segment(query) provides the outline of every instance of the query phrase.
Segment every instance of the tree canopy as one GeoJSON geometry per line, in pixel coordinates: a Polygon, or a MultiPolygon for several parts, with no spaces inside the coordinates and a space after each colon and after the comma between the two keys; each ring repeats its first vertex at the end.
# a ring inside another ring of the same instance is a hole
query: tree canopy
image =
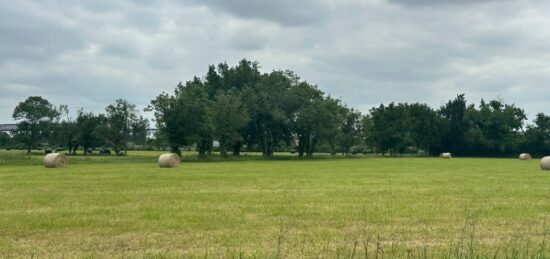
{"type": "Polygon", "coordinates": [[[13,118],[18,121],[18,131],[14,136],[2,133],[0,144],[5,146],[23,143],[28,152],[42,140],[50,145],[64,147],[74,154],[80,146],[85,150],[101,147],[112,147],[116,152],[128,150],[128,145],[161,149],[166,148],[178,153],[183,149],[195,149],[200,156],[206,156],[217,150],[224,157],[230,153],[237,157],[243,150],[259,152],[268,157],[278,151],[295,152],[301,157],[311,157],[317,152],[340,153],[347,155],[358,153],[400,154],[409,153],[437,155],[442,152],[451,152],[458,155],[479,156],[505,156],[525,152],[542,155],[550,153],[550,116],[540,113],[530,125],[525,112],[514,104],[508,104],[501,100],[480,100],[479,105],[468,103],[464,94],[460,94],[440,107],[433,108],[423,103],[395,103],[381,104],[372,108],[365,114],[326,94],[318,87],[302,79],[292,71],[284,70],[261,72],[259,63],[244,59],[232,67],[225,63],[208,66],[206,73],[176,85],[172,93],[161,93],[152,100],[145,111],[152,111],[158,131],[148,136],[149,123],[132,104],[121,98],[106,107],[105,114],[95,114],[79,110],[76,118],[70,117],[67,106],[60,105],[58,109],[42,97],[33,96],[18,104],[13,113],[13,118]]]}

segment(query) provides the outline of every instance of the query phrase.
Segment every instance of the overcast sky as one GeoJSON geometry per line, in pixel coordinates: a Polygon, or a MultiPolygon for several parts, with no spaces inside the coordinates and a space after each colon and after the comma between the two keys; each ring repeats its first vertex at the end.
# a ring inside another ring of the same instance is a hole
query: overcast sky
{"type": "Polygon", "coordinates": [[[0,123],[12,122],[11,115],[16,104],[31,95],[43,96],[55,104],[67,104],[74,111],[81,107],[94,112],[104,112],[104,107],[118,98],[125,98],[142,109],[161,91],[172,92],[177,83],[205,74],[208,65],[226,61],[231,66],[243,58],[259,61],[265,73],[277,68],[293,70],[303,79],[318,85],[325,92],[364,112],[373,106],[391,101],[404,102],[424,102],[436,108],[459,93],[465,93],[468,101],[478,103],[481,98],[490,99],[499,98],[524,108],[531,119],[538,112],[550,113],[550,1],[464,0],[380,0],[353,1],[343,0],[297,1],[219,0],[149,1],[73,0],[69,1],[0,1],[0,123]]]}

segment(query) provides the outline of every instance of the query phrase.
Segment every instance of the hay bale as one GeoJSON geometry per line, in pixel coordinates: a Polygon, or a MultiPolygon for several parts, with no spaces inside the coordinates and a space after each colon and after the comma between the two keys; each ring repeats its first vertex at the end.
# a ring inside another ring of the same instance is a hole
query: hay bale
{"type": "Polygon", "coordinates": [[[531,155],[528,153],[522,153],[519,155],[519,159],[522,160],[529,160],[531,159],[531,155]]]}
{"type": "Polygon", "coordinates": [[[160,155],[158,161],[159,167],[164,168],[173,168],[178,167],[181,161],[179,156],[177,154],[173,153],[168,153],[160,155]]]}
{"type": "Polygon", "coordinates": [[[448,159],[452,158],[451,153],[449,152],[445,152],[447,153],[441,153],[440,156],[442,158],[448,159]]]}
{"type": "Polygon", "coordinates": [[[550,156],[546,156],[541,159],[540,164],[542,170],[550,170],[550,156]]]}
{"type": "Polygon", "coordinates": [[[45,155],[43,163],[46,168],[62,168],[67,166],[68,164],[68,159],[66,155],[62,153],[52,153],[45,155]]]}

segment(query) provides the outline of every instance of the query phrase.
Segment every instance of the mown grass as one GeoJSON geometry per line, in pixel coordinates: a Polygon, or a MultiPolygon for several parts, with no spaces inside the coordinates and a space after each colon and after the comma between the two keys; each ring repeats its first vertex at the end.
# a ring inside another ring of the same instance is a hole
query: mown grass
{"type": "Polygon", "coordinates": [[[450,160],[431,158],[369,158],[324,160],[252,161],[208,163],[184,163],[177,169],[159,169],[154,162],[109,162],[109,158],[91,157],[102,161],[72,163],[67,169],[47,169],[37,165],[0,165],[0,256],[77,257],[283,257],[291,258],[318,257],[424,258],[429,257],[466,258],[483,257],[498,258],[549,257],[547,244],[550,218],[550,174],[540,171],[537,160],[459,158],[450,160]]]}

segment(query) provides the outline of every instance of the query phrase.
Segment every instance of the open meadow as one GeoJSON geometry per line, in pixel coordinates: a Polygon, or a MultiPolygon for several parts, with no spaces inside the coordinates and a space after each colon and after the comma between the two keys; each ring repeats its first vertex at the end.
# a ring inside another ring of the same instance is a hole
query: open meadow
{"type": "Polygon", "coordinates": [[[184,158],[180,167],[173,169],[160,169],[156,163],[157,152],[133,152],[125,157],[70,157],[71,164],[65,169],[47,169],[41,166],[41,156],[26,157],[14,152],[3,151],[0,167],[0,257],[215,257],[289,257],[371,257],[434,257],[465,258],[473,256],[502,257],[544,257],[549,255],[548,239],[550,218],[550,174],[540,170],[537,159],[522,161],[515,159],[455,158],[448,160],[436,158],[393,158],[371,157],[301,160],[292,158],[277,160],[244,159],[240,161],[199,162],[184,158]]]}

